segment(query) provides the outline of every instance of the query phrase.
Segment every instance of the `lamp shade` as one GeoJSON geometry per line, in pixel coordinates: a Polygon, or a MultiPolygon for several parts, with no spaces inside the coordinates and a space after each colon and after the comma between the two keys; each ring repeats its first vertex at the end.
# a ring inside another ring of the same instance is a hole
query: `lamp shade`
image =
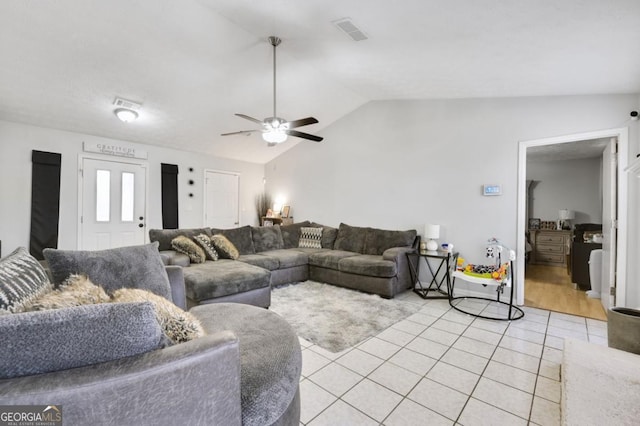
{"type": "Polygon", "coordinates": [[[571,220],[575,218],[575,213],[573,210],[563,209],[561,210],[559,210],[559,219],[562,220],[571,220]]]}
{"type": "Polygon", "coordinates": [[[440,226],[441,225],[428,224],[426,226],[425,224],[424,238],[435,239],[439,238],[440,226]]]}

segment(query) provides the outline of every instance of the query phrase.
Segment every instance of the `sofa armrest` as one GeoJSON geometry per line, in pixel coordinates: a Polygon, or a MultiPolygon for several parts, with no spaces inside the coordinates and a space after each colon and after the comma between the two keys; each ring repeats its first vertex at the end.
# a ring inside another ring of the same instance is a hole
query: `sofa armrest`
{"type": "Polygon", "coordinates": [[[410,270],[409,261],[414,262],[414,268],[417,268],[417,260],[418,262],[417,256],[407,256],[407,254],[417,252],[413,247],[395,247],[385,250],[383,253],[383,260],[390,260],[396,262],[397,268],[397,278],[400,288],[407,289],[412,288],[414,284],[411,278],[411,274],[410,270]],[[416,259],[408,259],[411,257],[416,259]]]}
{"type": "Polygon", "coordinates": [[[231,331],[221,331],[195,340],[140,355],[100,364],[39,375],[0,380],[0,393],[3,405],[62,405],[65,424],[94,424],[106,421],[110,424],[131,425],[172,425],[177,423],[188,424],[210,424],[241,425],[240,368],[238,340],[231,331]]]}
{"type": "Polygon", "coordinates": [[[397,261],[402,258],[406,258],[406,253],[416,252],[413,247],[394,247],[384,251],[382,256],[384,260],[390,260],[397,261]]]}
{"type": "Polygon", "coordinates": [[[166,271],[170,282],[172,299],[173,303],[180,308],[187,311],[186,295],[185,288],[185,284],[183,271],[181,266],[165,266],[166,271]]]}

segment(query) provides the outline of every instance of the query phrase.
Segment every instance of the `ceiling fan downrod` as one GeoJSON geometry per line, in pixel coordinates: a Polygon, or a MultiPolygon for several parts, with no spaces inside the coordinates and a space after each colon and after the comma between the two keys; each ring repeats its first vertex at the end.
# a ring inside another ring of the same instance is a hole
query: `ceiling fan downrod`
{"type": "Polygon", "coordinates": [[[270,36],[268,39],[269,43],[273,46],[273,106],[272,127],[275,128],[279,127],[280,121],[277,117],[276,112],[276,67],[276,47],[280,44],[282,40],[278,37],[274,36],[270,36]]]}

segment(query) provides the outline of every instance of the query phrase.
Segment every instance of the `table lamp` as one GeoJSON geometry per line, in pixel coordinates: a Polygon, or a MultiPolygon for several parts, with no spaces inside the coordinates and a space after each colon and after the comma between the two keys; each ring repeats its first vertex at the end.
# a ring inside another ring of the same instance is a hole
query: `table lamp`
{"type": "Polygon", "coordinates": [[[426,245],[426,249],[430,251],[437,251],[438,245],[435,240],[439,238],[440,227],[439,225],[427,224],[426,226],[425,224],[424,238],[428,240],[426,245]]]}
{"type": "Polygon", "coordinates": [[[570,225],[569,221],[575,218],[575,213],[573,210],[563,209],[559,211],[559,217],[557,229],[559,230],[566,229],[571,229],[571,225],[570,225]]]}

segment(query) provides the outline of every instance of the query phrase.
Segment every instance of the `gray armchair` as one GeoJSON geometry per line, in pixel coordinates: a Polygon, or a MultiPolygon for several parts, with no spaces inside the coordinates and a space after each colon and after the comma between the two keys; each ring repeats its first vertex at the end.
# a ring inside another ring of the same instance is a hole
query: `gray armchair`
{"type": "MultiPolygon", "coordinates": [[[[67,425],[104,424],[115,425],[196,425],[205,424],[216,425],[265,424],[298,425],[300,414],[299,383],[301,368],[301,354],[298,338],[286,321],[270,311],[252,306],[225,303],[196,307],[192,312],[202,323],[208,335],[188,342],[106,362],[38,374],[0,379],[0,405],[51,405],[62,406],[63,423],[67,425]]],[[[181,308],[186,309],[184,282],[181,267],[168,265],[166,272],[169,279],[171,300],[181,308]]],[[[46,315],[50,311],[0,315],[0,333],[33,314],[46,315]]],[[[99,305],[67,309],[90,309],[99,305]]]]}

